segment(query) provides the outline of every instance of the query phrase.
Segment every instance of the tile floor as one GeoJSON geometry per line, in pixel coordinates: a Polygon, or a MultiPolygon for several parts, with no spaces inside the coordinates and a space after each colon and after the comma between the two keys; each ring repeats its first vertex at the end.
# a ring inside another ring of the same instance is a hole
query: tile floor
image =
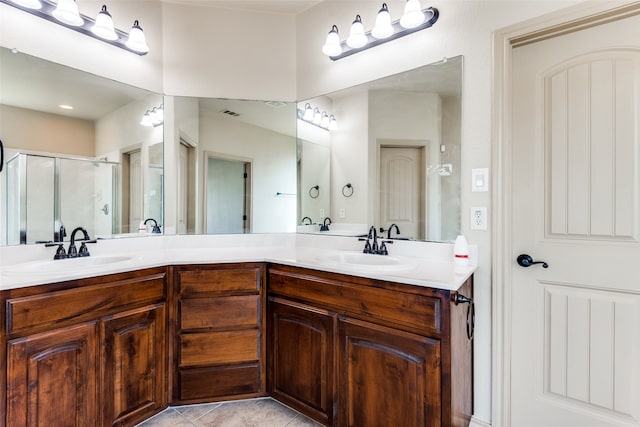
{"type": "Polygon", "coordinates": [[[248,400],[172,407],[138,425],[137,427],[321,427],[321,425],[270,398],[248,400]]]}

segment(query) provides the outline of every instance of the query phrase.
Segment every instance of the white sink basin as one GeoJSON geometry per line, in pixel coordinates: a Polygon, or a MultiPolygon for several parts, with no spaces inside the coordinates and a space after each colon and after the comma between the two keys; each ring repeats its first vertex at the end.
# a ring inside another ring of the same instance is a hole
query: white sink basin
{"type": "Polygon", "coordinates": [[[6,266],[1,269],[3,273],[17,274],[42,275],[64,272],[72,272],[86,270],[90,270],[95,268],[123,262],[133,259],[131,256],[91,256],[58,260],[37,261],[18,264],[10,266],[6,266]]]}
{"type": "Polygon", "coordinates": [[[321,264],[327,266],[332,266],[355,269],[362,271],[377,272],[394,272],[410,270],[416,267],[416,263],[410,260],[390,255],[384,255],[366,254],[361,252],[351,251],[341,251],[320,257],[316,260],[321,264]]]}

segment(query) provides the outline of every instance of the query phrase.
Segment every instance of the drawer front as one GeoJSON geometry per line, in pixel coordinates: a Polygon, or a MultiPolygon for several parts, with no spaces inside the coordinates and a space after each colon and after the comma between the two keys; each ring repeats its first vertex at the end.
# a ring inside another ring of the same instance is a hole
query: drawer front
{"type": "Polygon", "coordinates": [[[188,400],[218,398],[259,393],[261,391],[260,382],[260,369],[258,364],[227,367],[214,367],[181,369],[179,372],[179,378],[180,400],[188,400]]]}
{"type": "Polygon", "coordinates": [[[398,327],[404,326],[419,332],[431,332],[437,334],[441,333],[441,308],[442,304],[440,298],[393,290],[325,278],[275,269],[271,269],[269,276],[269,293],[319,305],[336,312],[369,320],[392,324],[398,327]]]}
{"type": "Polygon", "coordinates": [[[196,293],[207,293],[254,292],[259,292],[260,288],[261,269],[258,267],[250,267],[244,268],[236,267],[232,269],[226,269],[218,268],[214,269],[202,268],[194,268],[184,271],[178,271],[179,281],[179,290],[180,294],[185,295],[196,293]]]}
{"type": "Polygon", "coordinates": [[[260,335],[258,330],[251,330],[247,331],[238,331],[184,334],[180,335],[180,367],[212,365],[217,365],[258,361],[260,354],[259,337],[260,335]]]}
{"type": "Polygon", "coordinates": [[[210,298],[188,298],[179,300],[180,314],[180,324],[179,326],[181,330],[188,330],[209,328],[214,329],[245,328],[257,327],[259,325],[260,299],[259,295],[249,295],[247,296],[241,296],[210,298]]]}
{"type": "Polygon", "coordinates": [[[85,286],[71,289],[49,292],[31,296],[10,299],[6,300],[7,314],[7,334],[14,334],[49,324],[57,327],[92,319],[118,311],[122,311],[123,307],[140,305],[157,301],[165,298],[165,273],[152,275],[123,280],[97,285],[85,286]]]}

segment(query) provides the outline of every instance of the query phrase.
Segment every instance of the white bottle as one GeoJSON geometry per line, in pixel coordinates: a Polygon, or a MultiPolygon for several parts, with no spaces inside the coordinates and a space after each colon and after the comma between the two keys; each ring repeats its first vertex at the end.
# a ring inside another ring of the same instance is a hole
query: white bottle
{"type": "Polygon", "coordinates": [[[458,235],[455,241],[454,248],[454,264],[460,266],[465,266],[469,265],[469,247],[466,238],[462,235],[458,235]]]}
{"type": "Polygon", "coordinates": [[[144,223],[144,221],[141,221],[138,228],[138,232],[141,233],[147,233],[147,227],[144,223]]]}

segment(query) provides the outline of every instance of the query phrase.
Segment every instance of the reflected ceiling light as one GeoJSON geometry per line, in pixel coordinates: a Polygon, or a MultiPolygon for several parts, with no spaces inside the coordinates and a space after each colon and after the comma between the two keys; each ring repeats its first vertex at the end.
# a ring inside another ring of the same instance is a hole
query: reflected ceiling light
{"type": "Polygon", "coordinates": [[[385,2],[378,13],[374,28],[368,33],[364,31],[360,15],[356,15],[356,19],[352,24],[350,35],[345,42],[340,42],[337,25],[333,25],[322,48],[322,52],[333,60],[340,59],[370,48],[418,31],[433,26],[439,17],[439,10],[431,7],[421,10],[420,0],[407,0],[404,13],[400,20],[391,22],[391,15],[385,2]]]}
{"type": "Polygon", "coordinates": [[[95,20],[89,17],[80,14],[75,0],[58,0],[56,4],[53,0],[0,0],[0,3],[8,4],[18,9],[47,20],[64,26],[75,31],[139,55],[145,55],[149,50],[144,33],[137,20],[134,23],[129,34],[114,27],[113,20],[105,5],[103,5],[95,20]]]}
{"type": "Polygon", "coordinates": [[[74,26],[82,26],[84,22],[83,18],[80,16],[77,4],[76,4],[75,0],[59,0],[55,9],[52,13],[53,17],[59,21],[67,25],[74,26]]]}
{"type": "Polygon", "coordinates": [[[411,29],[409,28],[414,28],[422,24],[425,20],[425,13],[421,9],[420,0],[407,0],[405,5],[404,12],[400,20],[400,25],[404,28],[411,29]]]}
{"type": "Polygon", "coordinates": [[[337,25],[333,25],[330,31],[327,36],[325,43],[323,46],[322,50],[324,54],[330,57],[340,55],[342,52],[342,48],[341,43],[339,37],[337,25]]]}
{"type": "Polygon", "coordinates": [[[42,8],[42,3],[38,0],[12,0],[12,2],[20,6],[30,9],[38,10],[42,8]]]}
{"type": "Polygon", "coordinates": [[[391,17],[390,13],[389,13],[387,4],[383,2],[383,4],[377,15],[374,28],[372,29],[371,34],[374,38],[379,39],[384,39],[390,37],[394,33],[394,29],[392,24],[391,17]]]}
{"type": "Polygon", "coordinates": [[[73,110],[74,108],[73,106],[65,104],[62,104],[58,105],[59,108],[67,110],[73,110]]]}
{"type": "Polygon", "coordinates": [[[302,118],[307,121],[313,121],[313,114],[314,116],[313,110],[310,104],[308,103],[306,103],[302,118]]]}
{"type": "Polygon", "coordinates": [[[359,48],[365,46],[369,40],[365,34],[364,27],[360,15],[356,15],[356,17],[352,24],[349,36],[346,41],[347,45],[352,48],[359,48]]]}
{"type": "Polygon", "coordinates": [[[154,107],[151,109],[146,111],[142,118],[140,122],[141,125],[149,127],[156,127],[163,124],[164,118],[164,112],[163,105],[162,103],[159,107],[154,107]]]}
{"type": "Polygon", "coordinates": [[[336,119],[334,115],[329,114],[325,111],[321,112],[317,106],[315,109],[308,103],[306,103],[304,109],[297,109],[297,115],[298,119],[305,122],[323,129],[324,130],[337,130],[338,128],[336,119]]]}
{"type": "Polygon", "coordinates": [[[106,5],[103,5],[100,11],[97,16],[94,24],[91,28],[92,32],[99,37],[108,40],[116,40],[118,36],[115,31],[114,25],[112,17],[107,10],[106,5]]]}

